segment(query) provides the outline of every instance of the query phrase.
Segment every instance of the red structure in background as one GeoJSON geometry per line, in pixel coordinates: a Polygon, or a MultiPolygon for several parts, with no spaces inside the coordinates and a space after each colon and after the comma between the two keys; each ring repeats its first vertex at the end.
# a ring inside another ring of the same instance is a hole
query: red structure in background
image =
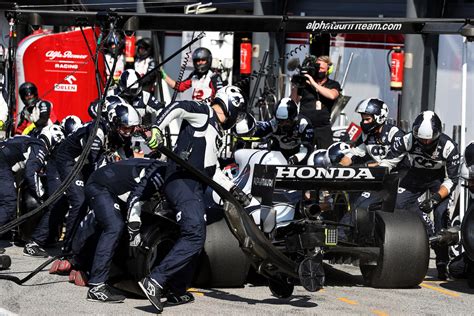
{"type": "MultiPolygon", "coordinates": [[[[80,30],[76,30],[60,33],[43,33],[31,35],[20,42],[17,49],[16,68],[16,76],[17,114],[21,111],[24,105],[18,95],[18,88],[24,81],[32,82],[37,86],[40,98],[51,102],[58,121],[69,115],[76,115],[84,121],[90,120],[87,110],[90,103],[99,96],[96,80],[96,73],[94,61],[88,49],[95,53],[96,49],[96,37],[91,28],[84,28],[87,44],[80,30]]],[[[98,54],[99,71],[103,89],[105,82],[105,65],[102,54],[98,54]]]]}

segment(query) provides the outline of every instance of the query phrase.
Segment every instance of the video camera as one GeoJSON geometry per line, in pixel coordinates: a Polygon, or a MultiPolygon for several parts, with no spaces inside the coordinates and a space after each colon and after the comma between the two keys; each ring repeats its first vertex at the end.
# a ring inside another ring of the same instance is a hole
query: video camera
{"type": "Polygon", "coordinates": [[[290,71],[297,71],[297,73],[292,76],[291,82],[295,84],[299,88],[303,88],[307,85],[306,80],[305,74],[309,74],[315,80],[320,68],[319,63],[314,63],[307,59],[305,59],[302,66],[299,59],[300,58],[293,58],[288,61],[287,68],[290,71]]]}

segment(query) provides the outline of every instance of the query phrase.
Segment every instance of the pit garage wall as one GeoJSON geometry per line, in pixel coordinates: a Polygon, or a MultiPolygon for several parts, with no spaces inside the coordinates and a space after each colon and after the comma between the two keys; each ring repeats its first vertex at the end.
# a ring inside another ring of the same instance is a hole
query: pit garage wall
{"type": "MultiPolygon", "coordinates": [[[[461,125],[462,67],[463,38],[458,35],[441,35],[439,42],[439,51],[436,90],[435,112],[439,115],[445,127],[444,131],[449,136],[453,137],[453,125],[461,125]]],[[[474,140],[474,92],[472,88],[474,85],[474,43],[467,43],[467,70],[468,74],[467,81],[467,102],[466,106],[467,110],[466,115],[467,119],[466,140],[466,144],[474,140]]]]}
{"type": "MultiPolygon", "coordinates": [[[[390,49],[394,46],[399,46],[403,47],[403,39],[385,36],[379,38],[375,37],[370,39],[366,36],[347,38],[336,36],[331,41],[330,55],[335,67],[337,66],[337,60],[341,57],[339,68],[336,80],[342,84],[343,77],[349,64],[351,53],[353,53],[352,61],[349,67],[343,92],[345,96],[352,96],[344,111],[346,115],[346,123],[351,121],[357,124],[360,122],[360,115],[355,112],[356,107],[361,100],[372,97],[380,98],[385,101],[389,108],[389,117],[397,121],[398,98],[399,92],[390,90],[390,72],[387,63],[387,55],[390,49]]],[[[334,125],[343,125],[347,125],[342,122],[336,121],[334,125]]],[[[334,74],[329,77],[334,79],[334,74]]]]}

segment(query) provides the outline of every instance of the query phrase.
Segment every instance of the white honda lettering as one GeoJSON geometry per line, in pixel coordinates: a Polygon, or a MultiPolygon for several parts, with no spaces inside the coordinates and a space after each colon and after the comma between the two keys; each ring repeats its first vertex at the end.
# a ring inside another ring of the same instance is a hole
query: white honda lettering
{"type": "Polygon", "coordinates": [[[306,167],[302,167],[304,168],[298,168],[296,172],[296,177],[303,179],[307,179],[315,177],[317,171],[312,168],[306,167]]]}
{"type": "Polygon", "coordinates": [[[372,174],[370,170],[371,169],[365,168],[361,168],[357,174],[354,178],[355,179],[363,179],[361,178],[368,179],[375,179],[375,178],[372,174]]]}
{"type": "Polygon", "coordinates": [[[356,172],[354,169],[346,168],[338,168],[337,178],[340,179],[345,179],[354,178],[356,174],[356,172]]]}
{"type": "Polygon", "coordinates": [[[297,169],[297,167],[277,167],[277,178],[294,178],[295,176],[295,169],[297,169]]]}

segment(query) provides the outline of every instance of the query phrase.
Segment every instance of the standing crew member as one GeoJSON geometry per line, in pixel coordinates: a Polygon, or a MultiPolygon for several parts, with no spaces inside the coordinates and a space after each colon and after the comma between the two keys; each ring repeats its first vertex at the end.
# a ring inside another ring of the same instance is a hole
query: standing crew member
{"type": "MultiPolygon", "coordinates": [[[[161,312],[163,308],[161,298],[165,286],[172,288],[175,292],[177,300],[175,304],[187,303],[191,300],[190,295],[186,295],[186,287],[191,282],[194,271],[194,263],[203,248],[206,236],[205,207],[203,203],[204,185],[174,162],[169,162],[165,182],[164,192],[171,207],[176,213],[176,218],[181,230],[181,235],[171,250],[158,266],[153,269],[150,275],[139,281],[139,285],[152,304],[161,312]],[[173,278],[179,278],[179,285],[173,282],[173,278]]],[[[212,178],[216,172],[220,172],[217,153],[220,146],[224,130],[232,128],[236,122],[245,116],[246,102],[240,89],[234,86],[228,86],[218,91],[211,107],[202,102],[188,101],[182,101],[171,104],[158,117],[155,125],[152,129],[152,135],[148,143],[149,147],[153,149],[163,142],[162,130],[173,120],[177,118],[182,118],[183,122],[176,142],[175,153],[192,166],[212,178]]],[[[130,236],[130,246],[137,246],[140,242],[140,192],[130,194],[129,203],[128,229],[130,236]]],[[[223,187],[231,191],[243,204],[250,203],[249,198],[227,178],[223,174],[219,182],[223,187]]],[[[143,183],[150,180],[145,177],[143,183]]]]}
{"type": "Polygon", "coordinates": [[[215,98],[214,97],[217,91],[223,87],[222,79],[218,73],[213,72],[211,68],[212,60],[212,55],[210,50],[203,47],[199,47],[194,51],[192,55],[194,70],[187,79],[186,79],[178,83],[168,76],[162,70],[162,75],[168,86],[180,92],[182,92],[190,88],[193,88],[192,96],[192,100],[199,101],[215,98]]]}
{"type": "MultiPolygon", "coordinates": [[[[456,145],[447,134],[442,133],[442,124],[438,116],[433,111],[425,111],[418,115],[413,124],[411,133],[407,134],[393,145],[391,150],[379,165],[393,169],[405,156],[409,158],[410,166],[405,177],[401,180],[396,203],[396,208],[403,209],[408,209],[413,205],[419,204],[419,211],[428,214],[434,211],[434,232],[428,231],[428,235],[436,234],[447,228],[449,220],[448,208],[449,198],[458,183],[460,159],[459,151],[456,145]],[[419,203],[417,199],[427,191],[431,194],[425,200],[419,203]]],[[[436,244],[432,246],[436,254],[436,262],[439,280],[447,280],[447,266],[449,259],[448,246],[436,244]]]]}

